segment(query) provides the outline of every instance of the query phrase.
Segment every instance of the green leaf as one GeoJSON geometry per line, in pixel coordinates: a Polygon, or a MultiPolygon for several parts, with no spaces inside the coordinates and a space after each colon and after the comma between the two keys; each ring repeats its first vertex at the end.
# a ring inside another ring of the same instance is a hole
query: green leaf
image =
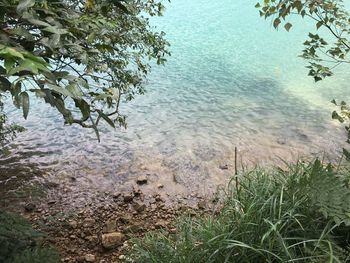
{"type": "Polygon", "coordinates": [[[0,55],[3,55],[11,57],[16,57],[22,59],[24,59],[24,57],[21,52],[18,51],[14,48],[8,47],[6,47],[0,50],[0,55]]]}
{"type": "Polygon", "coordinates": [[[129,10],[121,3],[119,2],[121,1],[115,0],[111,0],[112,4],[113,2],[115,6],[123,11],[124,13],[129,14],[130,14],[129,10]]]}
{"type": "Polygon", "coordinates": [[[98,114],[112,127],[115,128],[115,125],[111,119],[104,113],[100,110],[97,110],[98,114]]]}
{"type": "Polygon", "coordinates": [[[79,108],[82,114],[82,121],[87,121],[90,116],[91,112],[90,110],[90,106],[85,100],[81,99],[79,100],[73,100],[75,101],[75,105],[79,108]]]}
{"type": "Polygon", "coordinates": [[[343,118],[335,111],[333,111],[332,115],[332,119],[338,120],[339,122],[343,123],[344,122],[344,118],[343,118]]]}
{"type": "Polygon", "coordinates": [[[282,21],[278,18],[276,18],[273,23],[274,28],[278,28],[278,27],[281,22],[282,21]]]}
{"type": "Polygon", "coordinates": [[[347,160],[350,160],[350,152],[344,148],[343,149],[343,153],[347,160]]]}
{"type": "Polygon", "coordinates": [[[12,58],[5,58],[4,65],[8,74],[10,71],[14,66],[16,62],[16,60],[11,57],[12,58]]]}
{"type": "Polygon", "coordinates": [[[286,30],[287,31],[289,32],[292,26],[292,24],[290,23],[286,23],[284,27],[286,30]]]}
{"type": "Polygon", "coordinates": [[[83,94],[77,85],[73,84],[71,84],[66,86],[66,90],[67,90],[72,94],[70,95],[69,96],[75,99],[81,99],[83,95],[83,94]]]}
{"type": "Polygon", "coordinates": [[[316,28],[318,29],[324,24],[322,23],[324,22],[320,21],[316,24],[316,28]]]}
{"type": "Polygon", "coordinates": [[[34,6],[35,2],[35,0],[20,0],[18,5],[17,8],[17,13],[21,14],[29,8],[33,6],[34,6]]]}
{"type": "Polygon", "coordinates": [[[74,95],[68,90],[62,87],[56,85],[50,84],[49,83],[45,85],[49,88],[47,89],[49,89],[57,93],[67,97],[71,97],[74,98],[74,95]]]}
{"type": "Polygon", "coordinates": [[[28,93],[24,91],[25,92],[20,93],[22,106],[23,111],[23,115],[26,120],[29,112],[29,110],[30,102],[28,93]]]}
{"type": "Polygon", "coordinates": [[[7,78],[0,76],[0,90],[4,92],[10,90],[11,86],[11,83],[7,78]]]}

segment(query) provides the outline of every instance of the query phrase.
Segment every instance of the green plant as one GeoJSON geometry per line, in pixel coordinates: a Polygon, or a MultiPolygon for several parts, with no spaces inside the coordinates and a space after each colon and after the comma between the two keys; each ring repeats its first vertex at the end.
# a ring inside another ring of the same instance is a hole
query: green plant
{"type": "MultiPolygon", "coordinates": [[[[18,125],[14,124],[8,124],[7,121],[7,117],[5,113],[4,115],[3,108],[3,104],[1,101],[1,95],[0,98],[0,146],[1,146],[10,140],[11,140],[15,137],[18,132],[22,132],[24,129],[24,128],[18,125]]],[[[0,154],[2,150],[2,148],[1,147],[0,150],[0,154]]]]}
{"type": "Polygon", "coordinates": [[[59,258],[57,252],[53,249],[36,245],[36,240],[43,235],[33,229],[29,221],[17,214],[9,213],[4,211],[0,211],[0,262],[33,263],[52,263],[59,262],[59,258]]]}
{"type": "Polygon", "coordinates": [[[120,101],[130,101],[135,95],[144,93],[143,80],[150,70],[150,61],[154,61],[159,64],[163,64],[168,53],[166,49],[168,45],[164,38],[164,32],[155,32],[149,22],[151,16],[161,15],[164,9],[163,5],[157,1],[135,0],[130,1],[118,0],[60,0],[56,1],[40,0],[0,0],[0,96],[11,96],[15,106],[22,109],[24,118],[28,116],[31,102],[34,96],[47,102],[62,115],[66,124],[78,124],[84,127],[94,128],[99,139],[98,127],[99,121],[104,121],[114,128],[119,125],[126,126],[125,117],[119,110],[120,101]]]}
{"type": "Polygon", "coordinates": [[[337,172],[329,165],[325,167],[318,160],[307,165],[301,162],[287,170],[276,169],[272,171],[256,169],[244,175],[241,179],[239,191],[235,191],[230,183],[230,190],[225,200],[224,207],[219,215],[193,219],[188,217],[180,219],[177,226],[177,233],[173,235],[168,235],[164,232],[151,233],[141,240],[136,240],[136,246],[130,257],[131,262],[170,262],[174,263],[205,262],[240,262],[350,262],[349,254],[350,214],[349,204],[350,190],[347,184],[350,174],[337,172]]]}
{"type": "MultiPolygon", "coordinates": [[[[343,0],[265,0],[258,3],[256,6],[259,10],[261,16],[265,18],[272,18],[273,25],[276,29],[283,25],[288,32],[292,27],[292,23],[288,20],[291,15],[296,15],[304,18],[308,18],[314,22],[316,31],[323,29],[322,36],[317,32],[308,34],[308,39],[304,43],[304,49],[300,56],[308,61],[309,75],[313,77],[316,82],[333,75],[333,70],[340,65],[348,65],[350,61],[349,55],[350,51],[350,14],[346,8],[343,0]],[[327,30],[329,34],[326,34],[327,30]]],[[[346,123],[345,128],[347,132],[348,144],[350,141],[350,112],[348,107],[344,101],[338,104],[335,100],[331,101],[341,110],[332,112],[332,118],[338,120],[342,123],[346,123]]],[[[343,152],[347,159],[350,159],[350,152],[343,148],[343,152]]]]}

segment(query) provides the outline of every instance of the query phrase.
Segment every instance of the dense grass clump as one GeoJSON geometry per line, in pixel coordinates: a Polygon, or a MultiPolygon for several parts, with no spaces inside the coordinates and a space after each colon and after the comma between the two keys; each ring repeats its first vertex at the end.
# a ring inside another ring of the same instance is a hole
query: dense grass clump
{"type": "Polygon", "coordinates": [[[177,226],[177,234],[169,235],[163,232],[152,233],[140,240],[136,240],[136,245],[130,256],[129,260],[133,262],[191,263],[210,262],[216,263],[227,262],[248,263],[262,262],[350,262],[350,204],[349,173],[334,170],[330,164],[326,167],[319,161],[307,164],[300,162],[286,170],[278,169],[267,171],[256,169],[242,176],[238,192],[233,190],[228,193],[222,210],[219,215],[214,215],[203,218],[193,218],[188,217],[180,219],[177,226]]]}

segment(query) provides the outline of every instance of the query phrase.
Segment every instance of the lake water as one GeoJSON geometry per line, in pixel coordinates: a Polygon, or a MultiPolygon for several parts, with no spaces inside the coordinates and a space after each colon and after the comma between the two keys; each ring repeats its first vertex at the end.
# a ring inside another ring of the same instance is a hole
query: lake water
{"type": "Polygon", "coordinates": [[[278,163],[280,158],[291,160],[304,155],[319,153],[326,150],[333,158],[344,144],[345,137],[342,126],[330,119],[332,109],[331,100],[349,98],[348,79],[345,69],[339,68],[333,77],[316,85],[307,75],[306,62],[299,58],[307,33],[315,29],[305,21],[296,20],[291,32],[274,30],[270,21],[262,20],[254,6],[257,0],[190,1],[176,0],[168,5],[164,17],[154,20],[157,28],[166,32],[170,43],[172,55],[164,67],[155,67],[147,82],[147,93],[121,108],[128,116],[128,129],[114,131],[104,126],[101,143],[97,143],[94,132],[74,126],[65,128],[59,115],[42,102],[32,103],[28,121],[22,120],[20,111],[10,112],[10,117],[26,127],[27,131],[22,134],[9,146],[11,154],[0,159],[1,173],[6,175],[8,185],[17,178],[45,170],[47,176],[56,180],[67,180],[73,176],[76,180],[66,184],[81,191],[112,191],[143,174],[147,174],[151,183],[147,186],[149,190],[157,184],[165,184],[164,192],[175,194],[188,191],[198,191],[204,194],[213,192],[218,184],[223,184],[233,173],[234,147],[238,148],[238,158],[240,165],[278,163]],[[219,166],[228,164],[229,170],[221,170],[219,166]]]}

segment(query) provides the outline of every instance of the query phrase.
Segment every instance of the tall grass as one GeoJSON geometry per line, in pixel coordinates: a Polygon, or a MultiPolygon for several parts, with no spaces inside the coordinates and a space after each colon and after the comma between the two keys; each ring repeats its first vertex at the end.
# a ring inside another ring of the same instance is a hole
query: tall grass
{"type": "Polygon", "coordinates": [[[212,215],[205,218],[197,218],[193,219],[189,217],[180,218],[177,225],[177,233],[172,235],[162,232],[151,233],[142,239],[136,240],[136,244],[129,258],[131,262],[158,262],[166,263],[235,262],[239,263],[250,262],[350,262],[350,227],[350,191],[348,187],[349,173],[336,171],[329,165],[325,168],[320,160],[307,164],[300,162],[286,170],[276,169],[272,171],[267,171],[256,169],[244,175],[241,179],[239,190],[235,191],[232,184],[225,200],[224,207],[219,215],[212,215]]]}

